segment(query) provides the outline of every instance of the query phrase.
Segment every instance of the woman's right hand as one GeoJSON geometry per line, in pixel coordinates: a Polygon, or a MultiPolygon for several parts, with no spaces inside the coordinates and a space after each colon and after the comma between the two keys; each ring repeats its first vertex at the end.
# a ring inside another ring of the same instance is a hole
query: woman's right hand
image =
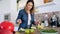
{"type": "Polygon", "coordinates": [[[23,20],[19,19],[17,20],[18,24],[21,24],[23,22],[21,21],[23,20]]]}

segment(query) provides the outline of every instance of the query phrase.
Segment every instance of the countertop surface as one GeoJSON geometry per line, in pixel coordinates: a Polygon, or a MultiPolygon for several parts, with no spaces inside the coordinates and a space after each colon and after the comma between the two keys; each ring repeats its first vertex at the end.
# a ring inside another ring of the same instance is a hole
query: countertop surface
{"type": "MultiPolygon", "coordinates": [[[[54,28],[52,29],[54,29],[58,31],[58,34],[60,34],[60,27],[56,27],[54,28]]],[[[39,30],[35,30],[34,34],[41,34],[39,30]]],[[[23,32],[17,32],[17,30],[15,34],[26,34],[23,32]]],[[[52,27],[46,27],[47,29],[51,29],[52,27]]]]}

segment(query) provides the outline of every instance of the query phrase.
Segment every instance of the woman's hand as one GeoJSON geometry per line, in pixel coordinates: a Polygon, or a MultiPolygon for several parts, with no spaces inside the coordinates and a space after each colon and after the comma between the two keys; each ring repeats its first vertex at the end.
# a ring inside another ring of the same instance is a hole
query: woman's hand
{"type": "Polygon", "coordinates": [[[37,25],[38,24],[42,24],[38,21],[36,21],[35,24],[37,25]]]}
{"type": "Polygon", "coordinates": [[[23,22],[21,21],[23,20],[19,19],[17,20],[18,24],[21,24],[23,22]]]}

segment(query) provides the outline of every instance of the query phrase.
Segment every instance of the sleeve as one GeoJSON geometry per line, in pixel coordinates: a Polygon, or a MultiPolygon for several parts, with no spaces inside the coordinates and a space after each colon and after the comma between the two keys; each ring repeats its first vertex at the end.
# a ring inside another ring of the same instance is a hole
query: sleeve
{"type": "Polygon", "coordinates": [[[16,25],[17,23],[18,25],[17,20],[22,18],[22,10],[20,10],[18,14],[18,16],[16,20],[16,25]]]}

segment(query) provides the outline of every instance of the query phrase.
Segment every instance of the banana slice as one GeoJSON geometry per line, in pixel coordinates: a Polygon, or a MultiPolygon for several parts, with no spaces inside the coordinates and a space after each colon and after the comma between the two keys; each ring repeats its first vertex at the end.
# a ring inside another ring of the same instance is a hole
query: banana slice
{"type": "Polygon", "coordinates": [[[21,28],[20,29],[21,31],[25,31],[25,29],[21,28]]]}
{"type": "Polygon", "coordinates": [[[31,27],[32,29],[36,29],[36,27],[31,27]]]}

